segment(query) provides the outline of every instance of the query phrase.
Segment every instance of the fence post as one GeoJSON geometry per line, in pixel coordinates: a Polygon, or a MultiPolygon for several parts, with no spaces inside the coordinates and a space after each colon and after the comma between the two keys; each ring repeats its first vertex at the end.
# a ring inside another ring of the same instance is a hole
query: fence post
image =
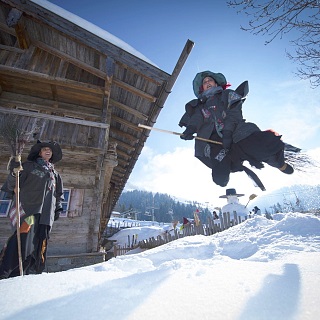
{"type": "Polygon", "coordinates": [[[233,217],[234,225],[237,225],[238,223],[237,215],[236,211],[233,211],[233,217]]]}
{"type": "Polygon", "coordinates": [[[117,244],[114,244],[114,257],[118,256],[117,255],[117,244]]]}
{"type": "Polygon", "coordinates": [[[230,225],[230,223],[229,212],[224,212],[223,215],[224,221],[224,225],[225,229],[228,229],[230,225]]]}

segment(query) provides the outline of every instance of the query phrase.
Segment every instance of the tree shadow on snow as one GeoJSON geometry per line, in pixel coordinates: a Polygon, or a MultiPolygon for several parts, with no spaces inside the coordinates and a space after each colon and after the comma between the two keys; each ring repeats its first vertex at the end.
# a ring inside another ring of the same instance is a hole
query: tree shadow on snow
{"type": "Polygon", "coordinates": [[[297,264],[284,264],[284,271],[282,275],[276,275],[272,274],[267,276],[259,293],[248,301],[247,305],[238,320],[257,320],[255,319],[264,320],[287,320],[294,319],[299,306],[300,282],[300,275],[297,264]]]}

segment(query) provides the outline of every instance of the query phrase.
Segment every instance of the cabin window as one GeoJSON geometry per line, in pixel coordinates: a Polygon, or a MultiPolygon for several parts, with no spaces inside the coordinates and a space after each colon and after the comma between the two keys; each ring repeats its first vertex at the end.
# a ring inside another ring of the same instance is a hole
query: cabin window
{"type": "Polygon", "coordinates": [[[70,189],[64,189],[63,193],[64,197],[64,201],[62,202],[62,206],[63,210],[60,214],[60,217],[67,217],[68,215],[69,208],[70,202],[70,189]]]}
{"type": "Polygon", "coordinates": [[[7,193],[3,191],[0,191],[0,217],[7,217],[11,202],[11,200],[7,198],[7,193]]]}
{"type": "Polygon", "coordinates": [[[64,189],[64,199],[65,199],[62,203],[63,208],[63,212],[60,215],[60,217],[71,217],[69,218],[77,217],[81,216],[82,212],[83,203],[84,195],[84,190],[82,189],[64,189]]]}

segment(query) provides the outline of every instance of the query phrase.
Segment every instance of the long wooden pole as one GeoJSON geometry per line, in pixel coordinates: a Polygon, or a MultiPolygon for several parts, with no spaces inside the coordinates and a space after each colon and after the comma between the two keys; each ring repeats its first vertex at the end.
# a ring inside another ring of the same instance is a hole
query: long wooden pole
{"type": "MultiPolygon", "coordinates": [[[[148,126],[142,124],[138,124],[138,128],[139,127],[149,130],[153,130],[161,132],[175,135],[182,136],[182,133],[180,133],[172,131],[156,128],[148,126]]],[[[212,140],[199,137],[195,136],[193,137],[197,140],[205,141],[205,142],[217,144],[222,145],[222,142],[212,140]]]]}
{"type": "MultiPolygon", "coordinates": [[[[19,197],[20,193],[19,178],[19,173],[21,170],[21,164],[20,167],[15,169],[16,183],[16,188],[15,192],[16,196],[16,211],[17,223],[16,227],[17,233],[18,255],[18,259],[19,265],[20,276],[23,276],[23,267],[22,258],[21,245],[20,226],[20,201],[19,197]]],[[[15,159],[17,162],[21,162],[21,155],[17,155],[15,159]]]]}

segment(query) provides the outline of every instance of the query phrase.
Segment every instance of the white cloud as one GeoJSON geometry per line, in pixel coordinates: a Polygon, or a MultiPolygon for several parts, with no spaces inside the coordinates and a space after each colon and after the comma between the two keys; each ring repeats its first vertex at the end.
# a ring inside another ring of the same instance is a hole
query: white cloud
{"type": "Polygon", "coordinates": [[[294,81],[290,81],[274,82],[268,83],[268,90],[265,90],[266,83],[256,84],[243,108],[244,114],[248,121],[254,121],[263,130],[271,128],[283,135],[284,141],[297,146],[303,149],[309,149],[318,147],[318,142],[320,138],[320,90],[311,89],[309,81],[298,80],[294,81]]]}

